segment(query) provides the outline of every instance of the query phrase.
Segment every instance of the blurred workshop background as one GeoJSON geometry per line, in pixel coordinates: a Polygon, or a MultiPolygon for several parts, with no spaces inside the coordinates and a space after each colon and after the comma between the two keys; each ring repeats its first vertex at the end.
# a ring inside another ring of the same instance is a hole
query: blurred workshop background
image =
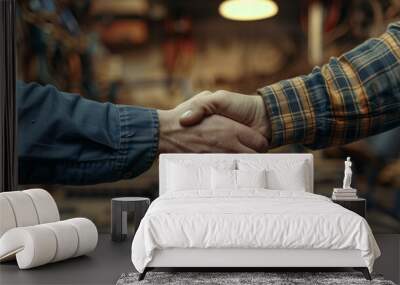
{"type": "MultiPolygon", "coordinates": [[[[400,0],[333,0],[329,1],[271,0],[236,0],[242,8],[229,7],[229,1],[215,0],[25,0],[18,2],[18,76],[21,80],[53,84],[61,90],[77,93],[93,100],[166,109],[171,108],[200,91],[223,89],[253,94],[257,88],[294,76],[309,73],[313,66],[326,62],[331,56],[337,56],[367,39],[383,32],[388,24],[400,19],[400,0]],[[247,12],[246,6],[261,4],[256,14],[247,12]]],[[[353,186],[358,189],[360,196],[368,198],[368,219],[375,233],[400,233],[400,127],[389,132],[344,146],[313,152],[315,160],[315,188],[317,193],[330,196],[333,188],[342,185],[345,156],[352,156],[354,173],[353,186]]],[[[101,231],[109,232],[110,216],[110,198],[120,196],[141,196],[156,197],[158,190],[158,164],[154,163],[151,169],[136,179],[90,186],[42,186],[54,195],[63,217],[85,216],[95,221],[101,231]]],[[[310,152],[299,144],[273,150],[273,152],[310,152]]]]}

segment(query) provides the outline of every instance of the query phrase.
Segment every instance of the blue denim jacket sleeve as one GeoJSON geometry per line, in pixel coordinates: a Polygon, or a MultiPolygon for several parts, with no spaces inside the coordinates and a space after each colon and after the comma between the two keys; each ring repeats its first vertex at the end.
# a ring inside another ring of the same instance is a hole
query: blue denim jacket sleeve
{"type": "Polygon", "coordinates": [[[137,107],[100,103],[86,99],[78,95],[58,91],[55,87],[50,85],[42,86],[34,83],[28,84],[18,81],[17,86],[18,134],[19,184],[63,184],[74,185],[93,184],[131,178],[139,175],[151,166],[157,154],[158,148],[158,116],[156,110],[137,107]]]}

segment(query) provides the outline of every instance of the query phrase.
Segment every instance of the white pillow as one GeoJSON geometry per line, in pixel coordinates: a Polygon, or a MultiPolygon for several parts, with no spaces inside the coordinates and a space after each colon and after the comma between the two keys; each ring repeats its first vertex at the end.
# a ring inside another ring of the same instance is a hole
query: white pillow
{"type": "Polygon", "coordinates": [[[211,173],[211,178],[212,184],[211,188],[214,190],[218,190],[220,189],[232,191],[232,190],[236,190],[236,170],[224,169],[218,169],[212,168],[211,173]]]}
{"type": "Polygon", "coordinates": [[[271,169],[267,171],[267,189],[278,190],[301,191],[305,192],[307,185],[305,171],[305,167],[304,163],[302,164],[298,164],[295,168],[291,168],[290,171],[285,171],[285,169],[271,169]]]}
{"type": "Polygon", "coordinates": [[[288,159],[276,159],[272,160],[238,160],[238,170],[255,170],[266,169],[266,174],[267,188],[273,190],[305,191],[306,191],[308,183],[308,178],[307,165],[306,161],[295,161],[288,159]]]}
{"type": "Polygon", "coordinates": [[[167,166],[167,191],[174,191],[197,190],[211,190],[211,168],[220,169],[235,169],[236,165],[236,160],[217,160],[213,161],[207,160],[192,161],[188,160],[174,160],[172,161],[168,161],[167,166]]]}
{"type": "Polygon", "coordinates": [[[204,189],[210,189],[210,175],[211,167],[187,166],[181,164],[171,163],[170,162],[168,171],[167,188],[170,191],[181,191],[190,190],[197,189],[195,190],[204,189]]]}
{"type": "Polygon", "coordinates": [[[266,170],[264,169],[262,170],[235,170],[236,174],[237,188],[267,188],[267,183],[266,170]]]}
{"type": "Polygon", "coordinates": [[[264,170],[256,171],[258,170],[253,170],[249,171],[245,170],[236,170],[218,169],[212,168],[211,172],[212,190],[227,190],[231,191],[240,189],[241,188],[267,188],[266,179],[266,171],[264,170]]]}

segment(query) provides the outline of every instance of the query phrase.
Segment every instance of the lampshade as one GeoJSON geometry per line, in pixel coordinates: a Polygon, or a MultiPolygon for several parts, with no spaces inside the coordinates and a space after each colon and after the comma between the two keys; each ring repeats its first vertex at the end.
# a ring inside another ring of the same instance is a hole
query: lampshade
{"type": "Polygon", "coordinates": [[[259,20],[271,17],[277,14],[278,10],[277,4],[272,0],[226,0],[220,4],[219,9],[219,13],[225,18],[233,20],[242,21],[246,21],[259,20]]]}

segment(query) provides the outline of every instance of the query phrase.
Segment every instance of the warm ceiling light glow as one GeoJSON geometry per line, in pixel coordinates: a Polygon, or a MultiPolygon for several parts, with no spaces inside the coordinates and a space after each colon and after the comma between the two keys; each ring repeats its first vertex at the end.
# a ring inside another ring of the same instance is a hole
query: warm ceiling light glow
{"type": "Polygon", "coordinates": [[[219,13],[224,17],[232,20],[245,21],[255,20],[259,20],[271,17],[277,14],[278,10],[277,4],[272,0],[225,0],[219,7],[219,13]]]}

